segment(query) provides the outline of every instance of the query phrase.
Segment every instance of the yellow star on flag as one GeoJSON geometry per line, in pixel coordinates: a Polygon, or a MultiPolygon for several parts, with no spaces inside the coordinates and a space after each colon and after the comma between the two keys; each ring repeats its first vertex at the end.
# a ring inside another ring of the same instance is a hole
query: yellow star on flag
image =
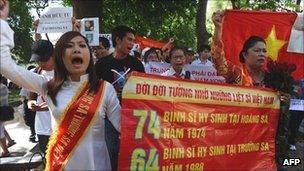
{"type": "Polygon", "coordinates": [[[273,60],[277,60],[279,50],[282,48],[287,41],[282,40],[278,40],[276,34],[275,26],[273,26],[271,30],[271,31],[266,39],[265,38],[267,52],[269,57],[273,60]]]}

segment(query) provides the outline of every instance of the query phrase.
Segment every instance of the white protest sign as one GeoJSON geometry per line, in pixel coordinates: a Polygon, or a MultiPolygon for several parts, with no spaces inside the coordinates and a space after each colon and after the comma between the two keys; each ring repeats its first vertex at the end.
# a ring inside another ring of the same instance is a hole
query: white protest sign
{"type": "Polygon", "coordinates": [[[304,111],[304,100],[298,99],[290,99],[290,105],[289,110],[300,111],[304,111]]]}
{"type": "Polygon", "coordinates": [[[192,65],[186,64],[188,65],[185,65],[184,69],[190,71],[190,72],[195,79],[195,80],[207,82],[220,83],[225,83],[225,78],[221,76],[218,76],[216,70],[213,66],[208,66],[192,65]]]}
{"type": "Polygon", "coordinates": [[[169,70],[169,69],[171,65],[168,63],[154,62],[150,62],[146,64],[145,65],[145,72],[149,74],[160,75],[168,70],[169,70]]]}
{"type": "MultiPolygon", "coordinates": [[[[184,66],[184,69],[190,71],[190,72],[195,79],[195,80],[207,82],[220,83],[225,83],[225,81],[224,77],[218,76],[217,75],[216,70],[214,67],[210,66],[189,65],[188,65],[188,64],[184,66]]],[[[149,63],[145,65],[145,72],[149,74],[151,74],[160,75],[165,72],[170,68],[170,64],[169,63],[153,62],[149,62],[149,63]]]]}
{"type": "Polygon", "coordinates": [[[42,13],[40,17],[39,22],[37,29],[37,33],[59,33],[57,32],[64,33],[70,31],[72,31],[72,23],[73,9],[70,7],[54,7],[52,8],[46,8],[42,13]]]}
{"type": "Polygon", "coordinates": [[[81,21],[81,26],[80,30],[81,34],[87,38],[90,46],[98,46],[99,44],[99,18],[97,17],[93,17],[95,18],[83,18],[81,21]]]}

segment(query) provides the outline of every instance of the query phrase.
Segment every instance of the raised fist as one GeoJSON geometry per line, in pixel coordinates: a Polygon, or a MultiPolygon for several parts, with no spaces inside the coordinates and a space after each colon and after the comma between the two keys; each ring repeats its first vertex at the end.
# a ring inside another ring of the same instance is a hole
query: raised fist
{"type": "Polygon", "coordinates": [[[214,12],[212,16],[212,20],[215,26],[216,27],[221,28],[222,26],[223,18],[224,14],[223,11],[217,11],[215,12],[214,12]]]}

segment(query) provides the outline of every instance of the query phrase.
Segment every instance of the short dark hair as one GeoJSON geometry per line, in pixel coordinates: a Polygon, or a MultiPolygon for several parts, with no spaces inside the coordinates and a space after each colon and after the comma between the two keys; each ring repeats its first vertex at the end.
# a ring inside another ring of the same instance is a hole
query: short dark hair
{"type": "Polygon", "coordinates": [[[198,49],[198,53],[199,53],[205,50],[206,49],[210,51],[211,49],[209,45],[205,44],[201,45],[200,45],[198,49]]]}
{"type": "Polygon", "coordinates": [[[172,55],[174,51],[181,50],[184,54],[185,56],[185,51],[183,47],[179,46],[175,46],[170,50],[169,55],[169,59],[171,60],[172,55]]]}
{"type": "Polygon", "coordinates": [[[148,56],[153,53],[155,53],[158,59],[160,58],[158,55],[157,51],[156,53],[156,48],[151,48],[145,52],[144,55],[144,62],[146,63],[148,60],[148,56]]]}
{"type": "Polygon", "coordinates": [[[39,40],[35,42],[34,42],[31,49],[32,53],[31,57],[30,62],[37,61],[45,62],[48,61],[53,54],[54,50],[53,44],[48,40],[39,40]]]}
{"type": "Polygon", "coordinates": [[[118,26],[113,29],[112,30],[112,42],[114,47],[116,47],[116,38],[124,39],[122,38],[125,37],[127,33],[131,33],[135,35],[135,31],[131,28],[123,25],[119,25],[121,26],[118,26]]]}
{"type": "Polygon", "coordinates": [[[108,39],[104,37],[99,37],[99,42],[101,42],[104,47],[105,47],[108,51],[110,47],[110,43],[108,39]]]}
{"type": "Polygon", "coordinates": [[[155,49],[156,53],[158,51],[160,51],[160,55],[163,55],[163,52],[161,48],[153,47],[150,49],[155,49]]]}
{"type": "Polygon", "coordinates": [[[186,55],[194,55],[195,53],[191,47],[184,47],[185,56],[186,55]]]}
{"type": "Polygon", "coordinates": [[[245,53],[258,42],[262,42],[266,44],[265,40],[262,38],[258,36],[252,36],[248,38],[245,42],[241,51],[240,52],[239,56],[240,60],[241,63],[245,63],[245,59],[243,53],[245,53]]]}

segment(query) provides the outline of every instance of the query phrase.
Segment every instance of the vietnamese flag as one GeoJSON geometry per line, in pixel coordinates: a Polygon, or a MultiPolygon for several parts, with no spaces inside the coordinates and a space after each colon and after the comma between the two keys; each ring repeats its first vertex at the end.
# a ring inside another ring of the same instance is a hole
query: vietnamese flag
{"type": "Polygon", "coordinates": [[[236,64],[240,64],[239,58],[239,54],[242,48],[244,43],[249,37],[254,35],[259,36],[265,39],[267,46],[267,52],[268,56],[274,60],[283,61],[294,64],[298,67],[293,74],[294,79],[298,80],[304,78],[304,53],[295,53],[287,52],[288,45],[292,27],[297,17],[296,13],[279,12],[253,11],[226,10],[224,16],[222,39],[224,44],[224,48],[225,54],[227,59],[236,64]]]}
{"type": "MultiPolygon", "coordinates": [[[[136,36],[135,39],[136,43],[138,43],[140,47],[140,49],[143,49],[147,47],[152,48],[150,47],[160,48],[160,49],[167,43],[164,43],[159,41],[153,40],[155,39],[145,38],[140,36],[136,36]]],[[[171,47],[173,46],[169,46],[169,49],[173,48],[171,47]]]]}

